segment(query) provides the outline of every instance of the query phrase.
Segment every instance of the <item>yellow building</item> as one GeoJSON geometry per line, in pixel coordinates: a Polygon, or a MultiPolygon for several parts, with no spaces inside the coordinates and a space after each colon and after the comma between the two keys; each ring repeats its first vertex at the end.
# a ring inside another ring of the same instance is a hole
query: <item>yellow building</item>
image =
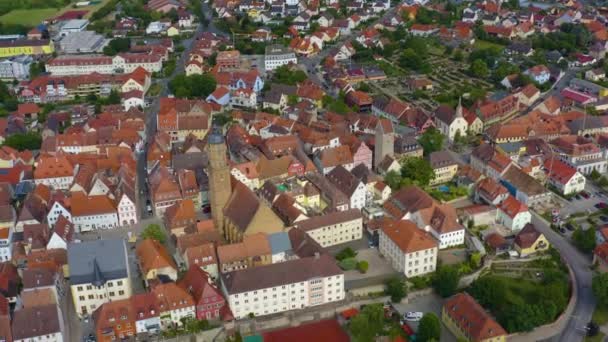
{"type": "Polygon", "coordinates": [[[54,46],[51,40],[17,40],[13,41],[0,42],[0,58],[15,56],[20,55],[46,55],[54,53],[54,46]]]}
{"type": "Polygon", "coordinates": [[[167,29],[167,36],[170,37],[178,36],[180,33],[179,29],[177,27],[173,26],[172,26],[167,29]]]}
{"type": "Polygon", "coordinates": [[[223,210],[224,220],[223,230],[226,238],[230,243],[241,242],[245,236],[249,236],[260,232],[269,234],[283,231],[284,226],[282,220],[263,202],[248,188],[243,184],[239,182],[234,187],[231,195],[223,210]]]}
{"type": "Polygon", "coordinates": [[[442,321],[451,332],[459,339],[474,342],[506,342],[507,333],[475,300],[475,299],[466,293],[459,293],[446,300],[442,309],[442,321]]]}
{"type": "Polygon", "coordinates": [[[549,242],[543,234],[536,230],[533,224],[527,224],[517,235],[514,242],[515,250],[519,253],[520,257],[531,255],[535,253],[548,250],[550,246],[549,242]]]}
{"type": "Polygon", "coordinates": [[[435,176],[430,183],[431,186],[446,183],[452,180],[456,175],[458,171],[458,163],[452,159],[451,155],[446,151],[438,151],[430,154],[429,160],[430,164],[433,169],[435,176]]]}

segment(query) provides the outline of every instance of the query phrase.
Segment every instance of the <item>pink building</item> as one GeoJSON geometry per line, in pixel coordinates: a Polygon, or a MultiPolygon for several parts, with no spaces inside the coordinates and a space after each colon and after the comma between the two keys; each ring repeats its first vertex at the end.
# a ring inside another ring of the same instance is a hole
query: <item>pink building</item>
{"type": "Polygon", "coordinates": [[[371,149],[364,143],[366,142],[362,142],[356,146],[353,147],[353,154],[354,166],[357,166],[359,164],[365,164],[368,169],[372,170],[372,163],[373,153],[371,149]]]}
{"type": "Polygon", "coordinates": [[[179,286],[189,292],[192,296],[195,302],[196,310],[196,318],[200,320],[232,320],[233,316],[224,298],[221,293],[211,282],[208,274],[197,265],[191,265],[186,274],[179,282],[179,286]]]}

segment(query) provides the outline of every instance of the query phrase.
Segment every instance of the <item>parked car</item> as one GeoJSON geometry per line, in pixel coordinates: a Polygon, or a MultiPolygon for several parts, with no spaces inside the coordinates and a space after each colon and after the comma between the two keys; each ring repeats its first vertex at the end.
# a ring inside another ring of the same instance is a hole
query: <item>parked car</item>
{"type": "Polygon", "coordinates": [[[599,217],[602,222],[608,222],[608,216],[602,215],[599,217]]]}
{"type": "Polygon", "coordinates": [[[581,200],[582,198],[583,197],[579,194],[577,194],[574,196],[577,200],[581,200]]]}
{"type": "Polygon", "coordinates": [[[588,193],[589,192],[583,191],[579,194],[582,194],[580,195],[586,199],[588,199],[592,196],[588,193]]]}
{"type": "Polygon", "coordinates": [[[418,321],[422,319],[423,315],[423,313],[421,312],[406,312],[404,315],[405,322],[406,321],[418,321]]]}
{"type": "Polygon", "coordinates": [[[566,232],[567,231],[563,228],[561,227],[560,226],[559,231],[561,234],[565,234],[566,232]]]}
{"type": "Polygon", "coordinates": [[[602,202],[598,203],[594,206],[598,209],[603,209],[608,208],[608,204],[605,202],[602,202]]]}
{"type": "Polygon", "coordinates": [[[404,321],[401,325],[402,330],[404,331],[407,336],[411,336],[414,335],[414,332],[412,328],[405,322],[404,321]]]}
{"type": "Polygon", "coordinates": [[[571,223],[567,223],[565,226],[565,228],[569,230],[570,231],[574,231],[575,229],[575,228],[571,223]]]}

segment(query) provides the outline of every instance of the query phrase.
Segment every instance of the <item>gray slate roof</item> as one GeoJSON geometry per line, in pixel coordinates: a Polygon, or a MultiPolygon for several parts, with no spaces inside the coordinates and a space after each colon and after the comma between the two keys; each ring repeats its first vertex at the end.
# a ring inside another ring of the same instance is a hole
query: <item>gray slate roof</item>
{"type": "Polygon", "coordinates": [[[128,269],[126,249],[126,245],[124,240],[96,240],[77,243],[70,243],[67,250],[68,254],[68,262],[70,273],[70,281],[72,285],[79,284],[95,283],[104,284],[109,280],[120,279],[128,277],[128,269]]]}

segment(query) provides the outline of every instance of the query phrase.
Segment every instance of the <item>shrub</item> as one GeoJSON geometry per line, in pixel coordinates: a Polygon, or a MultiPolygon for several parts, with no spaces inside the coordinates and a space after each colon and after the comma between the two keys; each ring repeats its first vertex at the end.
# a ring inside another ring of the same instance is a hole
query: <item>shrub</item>
{"type": "Polygon", "coordinates": [[[358,267],[357,260],[354,258],[348,258],[341,260],[338,265],[340,266],[339,267],[345,271],[353,270],[354,269],[358,267]]]}
{"type": "Polygon", "coordinates": [[[348,258],[352,258],[356,257],[357,254],[352,248],[348,247],[343,249],[335,256],[336,259],[340,261],[348,258]]]}
{"type": "Polygon", "coordinates": [[[359,271],[360,272],[364,274],[365,273],[366,273],[369,267],[369,263],[366,261],[361,261],[357,263],[357,268],[359,271]]]}

